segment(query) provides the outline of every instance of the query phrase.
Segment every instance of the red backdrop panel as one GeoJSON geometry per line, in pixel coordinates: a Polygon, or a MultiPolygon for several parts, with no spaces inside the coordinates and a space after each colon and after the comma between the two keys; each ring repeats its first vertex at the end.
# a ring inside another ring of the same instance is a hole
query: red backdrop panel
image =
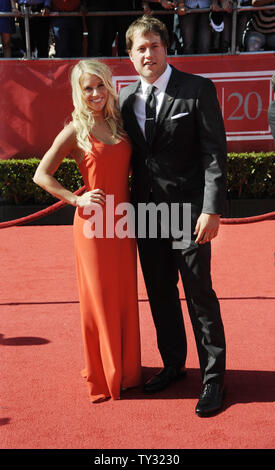
{"type": "MultiPolygon", "coordinates": [[[[0,99],[0,159],[17,158],[42,157],[51,144],[56,135],[71,118],[72,106],[70,80],[70,72],[77,60],[4,60],[0,61],[1,94],[0,99]]],[[[211,79],[215,83],[225,123],[229,151],[275,150],[274,142],[268,125],[267,112],[269,104],[274,97],[270,81],[275,69],[274,53],[264,53],[262,54],[244,54],[233,56],[170,57],[169,62],[180,70],[205,76],[211,79]]],[[[137,76],[130,59],[101,59],[111,67],[114,84],[118,92],[120,87],[136,80],[137,76]]]]}

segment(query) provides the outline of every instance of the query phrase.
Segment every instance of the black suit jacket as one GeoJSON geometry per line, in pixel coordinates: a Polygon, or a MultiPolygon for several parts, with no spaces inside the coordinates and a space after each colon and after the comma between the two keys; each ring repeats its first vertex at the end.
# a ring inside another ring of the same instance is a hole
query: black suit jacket
{"type": "Polygon", "coordinates": [[[198,217],[201,211],[208,213],[221,214],[224,207],[226,191],[226,140],[224,126],[214,84],[210,80],[203,77],[181,72],[172,67],[172,72],[158,117],[156,125],[154,139],[149,148],[136,119],[133,108],[136,93],[140,85],[140,81],[120,89],[119,100],[125,129],[131,139],[133,148],[132,161],[133,174],[132,178],[131,195],[133,203],[148,202],[149,193],[152,189],[154,202],[190,202],[195,207],[193,216],[198,217]]]}
{"type": "Polygon", "coordinates": [[[268,117],[269,123],[273,137],[275,143],[275,101],[272,101],[269,106],[268,111],[268,117]]]}

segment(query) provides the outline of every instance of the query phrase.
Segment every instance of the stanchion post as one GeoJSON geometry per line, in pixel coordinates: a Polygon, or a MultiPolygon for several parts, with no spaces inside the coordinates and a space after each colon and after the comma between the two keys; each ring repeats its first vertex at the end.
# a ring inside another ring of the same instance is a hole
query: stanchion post
{"type": "Polygon", "coordinates": [[[30,33],[30,28],[29,24],[30,14],[30,7],[29,7],[24,4],[23,6],[22,4],[22,9],[24,16],[25,33],[26,49],[26,57],[27,59],[31,59],[31,52],[30,33]]]}
{"type": "Polygon", "coordinates": [[[232,21],[232,27],[231,46],[231,52],[232,54],[236,54],[236,43],[237,25],[237,21],[238,9],[240,4],[240,0],[237,0],[237,2],[233,2],[232,21]]]}

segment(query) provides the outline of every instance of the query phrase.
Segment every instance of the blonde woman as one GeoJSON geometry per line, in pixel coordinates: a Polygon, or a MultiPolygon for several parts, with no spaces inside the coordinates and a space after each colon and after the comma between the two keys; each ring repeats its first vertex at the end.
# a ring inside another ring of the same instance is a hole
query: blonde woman
{"type": "Polygon", "coordinates": [[[81,313],[83,342],[86,366],[82,373],[88,384],[89,395],[92,402],[99,402],[110,398],[119,400],[121,389],[138,386],[140,382],[140,344],[137,297],[136,258],[136,246],[134,238],[117,236],[116,231],[106,236],[106,226],[117,222],[117,216],[114,212],[118,204],[130,201],[128,184],[131,150],[131,145],[123,129],[110,70],[104,63],[96,60],[82,60],[73,68],[71,79],[74,109],[71,122],[61,131],[41,161],[34,176],[34,182],[56,197],[76,207],[74,222],[74,234],[76,265],[81,313]],[[78,196],[67,190],[54,178],[54,174],[64,157],[70,155],[76,160],[87,190],[82,196],[78,196]],[[96,234],[94,214],[99,210],[99,220],[104,224],[96,234]],[[107,196],[112,199],[114,211],[106,208],[107,196]]]}

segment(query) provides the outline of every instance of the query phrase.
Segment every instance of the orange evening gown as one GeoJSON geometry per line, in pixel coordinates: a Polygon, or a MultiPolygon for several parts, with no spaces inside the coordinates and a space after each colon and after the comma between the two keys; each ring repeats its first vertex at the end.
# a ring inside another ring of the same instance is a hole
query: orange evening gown
{"type": "MultiPolygon", "coordinates": [[[[105,236],[107,232],[103,232],[103,237],[98,236],[91,238],[87,222],[93,213],[87,214],[83,208],[76,208],[74,223],[74,236],[76,267],[80,305],[82,334],[86,367],[81,374],[87,379],[89,394],[92,402],[97,402],[108,398],[119,399],[122,388],[136,387],[140,384],[141,374],[139,316],[138,318],[136,239],[129,237],[117,237],[114,228],[114,236],[105,236]]],[[[114,207],[121,203],[129,202],[129,192],[128,181],[131,151],[131,146],[128,140],[123,140],[116,144],[110,145],[98,141],[95,137],[91,136],[92,152],[85,155],[84,160],[78,165],[87,191],[95,189],[102,189],[106,195],[112,195],[114,199],[114,207]]],[[[117,221],[123,216],[113,215],[112,211],[106,210],[106,203],[102,210],[104,230],[106,227],[106,211],[109,217],[114,217],[114,221],[109,220],[109,224],[116,226],[117,221]]]]}

